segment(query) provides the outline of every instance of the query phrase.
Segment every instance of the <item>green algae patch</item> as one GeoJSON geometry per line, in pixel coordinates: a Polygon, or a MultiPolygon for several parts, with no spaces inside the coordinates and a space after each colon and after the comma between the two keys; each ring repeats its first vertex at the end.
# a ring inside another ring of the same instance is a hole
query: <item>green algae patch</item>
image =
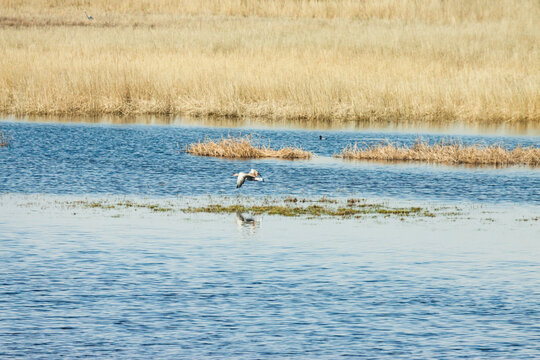
{"type": "Polygon", "coordinates": [[[174,211],[174,207],[167,207],[160,204],[156,204],[148,203],[149,204],[141,203],[137,203],[129,201],[114,202],[100,201],[75,201],[75,202],[68,203],[72,206],[79,206],[94,209],[98,208],[107,210],[127,208],[141,208],[148,209],[154,212],[165,212],[174,211]]]}
{"type": "Polygon", "coordinates": [[[265,214],[272,215],[277,215],[291,217],[306,215],[314,216],[331,215],[331,212],[327,208],[317,205],[312,205],[305,207],[289,206],[271,205],[253,206],[233,205],[225,206],[217,204],[198,207],[189,207],[183,211],[190,213],[234,213],[241,212],[239,213],[248,212],[257,215],[265,214]]]}
{"type": "Polygon", "coordinates": [[[283,199],[268,199],[259,202],[227,203],[227,198],[220,203],[207,203],[192,207],[185,203],[165,202],[151,202],[123,200],[118,201],[96,200],[85,200],[69,202],[66,204],[72,207],[81,207],[91,209],[100,209],[110,211],[120,211],[129,209],[135,211],[140,209],[158,213],[208,213],[219,214],[248,213],[254,215],[268,215],[290,217],[303,217],[309,219],[328,217],[355,219],[360,219],[366,216],[373,218],[379,217],[404,219],[409,217],[426,218],[444,214],[436,211],[414,206],[410,207],[401,207],[391,206],[381,203],[370,203],[365,199],[333,199],[324,197],[317,199],[287,197],[283,199]]]}
{"type": "Polygon", "coordinates": [[[361,216],[370,214],[375,215],[396,216],[400,217],[409,216],[429,216],[434,215],[426,211],[422,212],[423,209],[419,207],[401,208],[395,208],[385,207],[380,204],[361,204],[357,207],[337,207],[323,206],[316,204],[305,206],[283,205],[247,206],[241,205],[230,205],[226,206],[218,204],[212,204],[207,206],[195,207],[189,207],[183,211],[190,213],[243,213],[245,212],[257,215],[265,214],[270,215],[277,215],[290,217],[305,216],[311,218],[325,216],[331,217],[352,218],[361,218],[361,216]]]}

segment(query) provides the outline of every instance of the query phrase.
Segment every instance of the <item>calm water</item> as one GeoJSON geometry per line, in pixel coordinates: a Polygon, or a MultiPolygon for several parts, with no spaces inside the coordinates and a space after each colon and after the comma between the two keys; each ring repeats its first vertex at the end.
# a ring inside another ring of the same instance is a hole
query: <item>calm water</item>
{"type": "Polygon", "coordinates": [[[132,124],[149,125],[195,126],[228,128],[293,129],[324,131],[366,131],[428,133],[453,134],[516,136],[540,136],[540,122],[517,122],[495,123],[490,122],[476,123],[456,120],[451,122],[445,121],[441,122],[409,121],[360,121],[338,122],[319,120],[266,119],[256,118],[211,118],[201,117],[195,118],[171,116],[151,116],[147,115],[125,116],[104,115],[97,117],[59,117],[51,116],[47,117],[35,116],[18,118],[9,116],[6,121],[22,121],[45,122],[83,123],[127,125],[132,124]]]}
{"type": "Polygon", "coordinates": [[[388,165],[377,163],[340,161],[331,157],[348,144],[371,145],[387,140],[400,144],[411,144],[419,137],[432,143],[443,139],[458,140],[464,143],[501,144],[507,147],[540,145],[540,137],[496,137],[425,135],[401,133],[326,131],[322,134],[329,138],[323,142],[318,139],[320,131],[216,128],[207,127],[114,125],[49,124],[4,122],[0,124],[0,129],[10,134],[13,139],[11,147],[0,149],[0,192],[64,194],[135,194],[157,196],[198,195],[237,195],[233,173],[256,168],[265,177],[266,183],[249,183],[240,190],[242,194],[257,196],[277,195],[314,196],[352,196],[484,202],[502,202],[540,204],[540,171],[528,168],[513,168],[501,169],[454,167],[412,164],[388,165]],[[293,144],[318,154],[316,159],[308,161],[257,160],[230,160],[192,156],[183,152],[187,144],[208,138],[218,139],[222,136],[252,134],[257,141],[277,147],[293,144]]]}
{"type": "Polygon", "coordinates": [[[173,216],[133,214],[115,218],[88,210],[57,211],[41,207],[39,199],[34,207],[14,208],[2,203],[0,210],[0,260],[3,268],[0,283],[0,358],[127,358],[131,359],[224,358],[378,358],[435,358],[442,359],[475,358],[528,359],[540,357],[540,244],[533,234],[538,233],[538,224],[509,221],[486,223],[474,219],[460,223],[428,222],[301,220],[267,216],[253,226],[237,224],[236,216],[173,216]]]}

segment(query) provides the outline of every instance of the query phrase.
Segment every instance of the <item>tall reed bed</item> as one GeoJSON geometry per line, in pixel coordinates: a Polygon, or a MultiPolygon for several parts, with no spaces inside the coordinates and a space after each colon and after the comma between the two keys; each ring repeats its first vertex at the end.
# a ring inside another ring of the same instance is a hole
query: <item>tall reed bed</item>
{"type": "Polygon", "coordinates": [[[347,146],[338,156],[345,159],[389,161],[416,161],[451,164],[492,165],[500,166],[507,165],[517,165],[540,166],[540,148],[534,147],[530,147],[524,148],[519,146],[510,150],[498,145],[487,146],[475,145],[468,146],[458,143],[452,143],[442,142],[432,145],[422,141],[418,141],[410,147],[405,146],[400,147],[390,143],[377,145],[366,148],[359,148],[357,144],[347,146]]]}
{"type": "Polygon", "coordinates": [[[264,145],[255,145],[251,137],[244,137],[240,138],[223,138],[217,141],[209,139],[201,142],[190,144],[186,151],[193,155],[232,158],[264,158],[299,159],[308,159],[312,156],[311,152],[292,147],[284,147],[276,150],[264,145]]]}
{"type": "Polygon", "coordinates": [[[538,1],[441,0],[365,1],[339,0],[320,1],[302,0],[217,0],[181,1],[159,0],[82,1],[0,0],[0,49],[0,112],[16,114],[174,114],[202,116],[281,118],[306,121],[393,120],[450,122],[458,119],[473,122],[540,122],[540,33],[538,23],[540,8],[538,1]],[[95,20],[86,20],[83,9],[93,15],[95,20]]]}
{"type": "Polygon", "coordinates": [[[516,2],[511,0],[500,0],[494,5],[492,0],[376,0],[231,0],[118,0],[114,1],[104,0],[0,0],[0,5],[6,15],[19,15],[22,11],[29,18],[37,19],[42,15],[48,17],[55,15],[59,18],[79,20],[83,10],[87,10],[93,15],[96,21],[114,19],[117,23],[126,18],[144,15],[148,17],[167,16],[178,18],[180,16],[209,16],[272,17],[291,18],[367,20],[373,19],[398,20],[429,23],[440,22],[452,24],[466,22],[491,21],[505,19],[523,19],[524,15],[536,9],[534,0],[516,2]]]}

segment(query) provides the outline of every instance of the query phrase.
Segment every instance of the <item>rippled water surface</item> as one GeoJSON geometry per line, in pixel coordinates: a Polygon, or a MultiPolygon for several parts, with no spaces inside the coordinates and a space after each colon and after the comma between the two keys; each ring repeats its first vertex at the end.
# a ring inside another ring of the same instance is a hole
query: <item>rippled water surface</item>
{"type": "Polygon", "coordinates": [[[475,358],[531,359],[540,357],[540,296],[538,224],[529,222],[468,220],[459,224],[441,221],[376,221],[290,219],[278,217],[255,218],[255,224],[240,224],[236,216],[131,214],[116,218],[82,209],[55,211],[36,203],[22,208],[3,203],[0,209],[0,260],[3,268],[0,283],[0,358],[128,358],[132,359],[221,358],[437,358],[442,359],[475,358]]]}
{"type": "Polygon", "coordinates": [[[411,144],[420,137],[433,143],[442,139],[463,141],[463,143],[500,144],[510,147],[521,146],[540,146],[540,137],[465,136],[425,135],[406,133],[327,131],[323,133],[329,140],[319,141],[320,131],[220,128],[184,126],[90,125],[22,123],[0,122],[0,130],[6,131],[13,138],[11,147],[0,149],[0,192],[68,194],[137,194],[161,196],[194,195],[237,195],[233,173],[256,168],[266,179],[265,183],[251,183],[241,189],[241,193],[256,196],[279,195],[318,196],[369,196],[460,201],[540,203],[540,171],[524,167],[501,169],[455,167],[412,164],[389,164],[341,161],[331,157],[349,144],[369,145],[388,140],[398,144],[411,144]],[[277,147],[292,145],[314,152],[318,157],[308,161],[258,160],[232,160],[192,156],[183,151],[188,144],[208,138],[217,139],[224,136],[250,134],[259,142],[277,147]]]}
{"type": "Polygon", "coordinates": [[[472,358],[507,359],[540,359],[540,170],[521,166],[501,169],[340,161],[332,156],[348,144],[376,144],[387,140],[400,144],[412,144],[419,136],[430,143],[446,139],[469,143],[540,146],[539,136],[501,136],[418,134],[412,132],[307,130],[163,125],[38,123],[3,121],[0,127],[11,139],[10,146],[0,148],[0,359],[104,358],[137,359],[283,359],[287,358],[446,359],[472,358]],[[90,204],[91,199],[148,201],[153,204],[210,199],[267,202],[266,197],[362,197],[411,206],[441,207],[434,217],[363,216],[357,219],[264,216],[199,214],[153,211],[148,207],[127,207],[115,209],[70,204],[90,204]],[[310,161],[254,160],[230,160],[192,156],[183,152],[187,144],[201,140],[249,134],[258,142],[277,147],[294,144],[318,155],[310,161]],[[265,183],[248,183],[237,191],[232,173],[257,168],[265,177],[265,183]]]}

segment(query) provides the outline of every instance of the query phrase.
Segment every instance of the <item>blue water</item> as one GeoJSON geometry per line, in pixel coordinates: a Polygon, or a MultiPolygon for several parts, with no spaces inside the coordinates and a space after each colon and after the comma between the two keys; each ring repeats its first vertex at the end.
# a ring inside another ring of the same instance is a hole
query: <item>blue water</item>
{"type": "Polygon", "coordinates": [[[0,122],[0,129],[12,138],[11,144],[0,151],[0,359],[297,359],[486,359],[540,359],[540,231],[537,212],[540,201],[540,171],[530,168],[474,168],[412,164],[387,164],[341,161],[331,157],[349,143],[376,144],[386,139],[395,143],[412,144],[420,135],[425,141],[458,140],[464,143],[502,144],[506,147],[540,145],[540,137],[449,136],[401,133],[213,128],[205,127],[0,122]],[[254,223],[239,222],[236,215],[161,213],[127,208],[116,217],[108,210],[66,206],[64,201],[83,200],[89,193],[106,199],[113,195],[150,198],[153,203],[181,196],[221,195],[335,197],[381,197],[402,200],[470,203],[462,216],[413,219],[292,219],[274,216],[256,217],[254,223]],[[250,134],[259,142],[277,147],[288,145],[303,147],[319,156],[309,161],[253,160],[230,160],[191,156],[182,151],[189,143],[209,138],[250,134]],[[263,183],[248,183],[237,191],[232,173],[257,168],[267,180],[263,183]],[[320,133],[329,140],[319,141],[320,133]]]}
{"type": "Polygon", "coordinates": [[[374,145],[386,140],[399,144],[411,144],[418,138],[434,143],[443,139],[460,141],[466,144],[499,144],[511,148],[517,146],[540,146],[540,137],[502,137],[425,135],[404,133],[357,132],[214,128],[208,127],[60,124],[2,122],[0,130],[8,133],[13,139],[9,148],[0,148],[0,192],[63,194],[133,194],[153,196],[208,195],[233,195],[239,193],[255,196],[349,196],[439,200],[447,201],[498,202],[540,204],[540,171],[525,167],[500,169],[455,167],[414,164],[386,164],[363,162],[345,162],[330,157],[349,144],[374,145]],[[309,161],[257,160],[231,160],[191,156],[183,151],[188,144],[207,138],[217,139],[224,136],[234,136],[251,134],[256,141],[276,147],[294,145],[313,152],[319,156],[309,161]],[[233,172],[246,171],[255,167],[265,178],[265,183],[249,183],[239,190],[235,190],[233,172]],[[321,142],[318,137],[321,133],[329,139],[321,142]]]}
{"type": "Polygon", "coordinates": [[[3,270],[0,279],[0,359],[53,359],[66,358],[141,359],[283,359],[287,358],[318,359],[354,358],[399,359],[531,359],[540,357],[540,246],[528,224],[438,223],[388,223],[324,220],[318,221],[268,217],[254,229],[238,228],[234,216],[146,216],[115,219],[105,215],[58,213],[46,209],[40,213],[0,209],[0,261],[3,270]]]}

